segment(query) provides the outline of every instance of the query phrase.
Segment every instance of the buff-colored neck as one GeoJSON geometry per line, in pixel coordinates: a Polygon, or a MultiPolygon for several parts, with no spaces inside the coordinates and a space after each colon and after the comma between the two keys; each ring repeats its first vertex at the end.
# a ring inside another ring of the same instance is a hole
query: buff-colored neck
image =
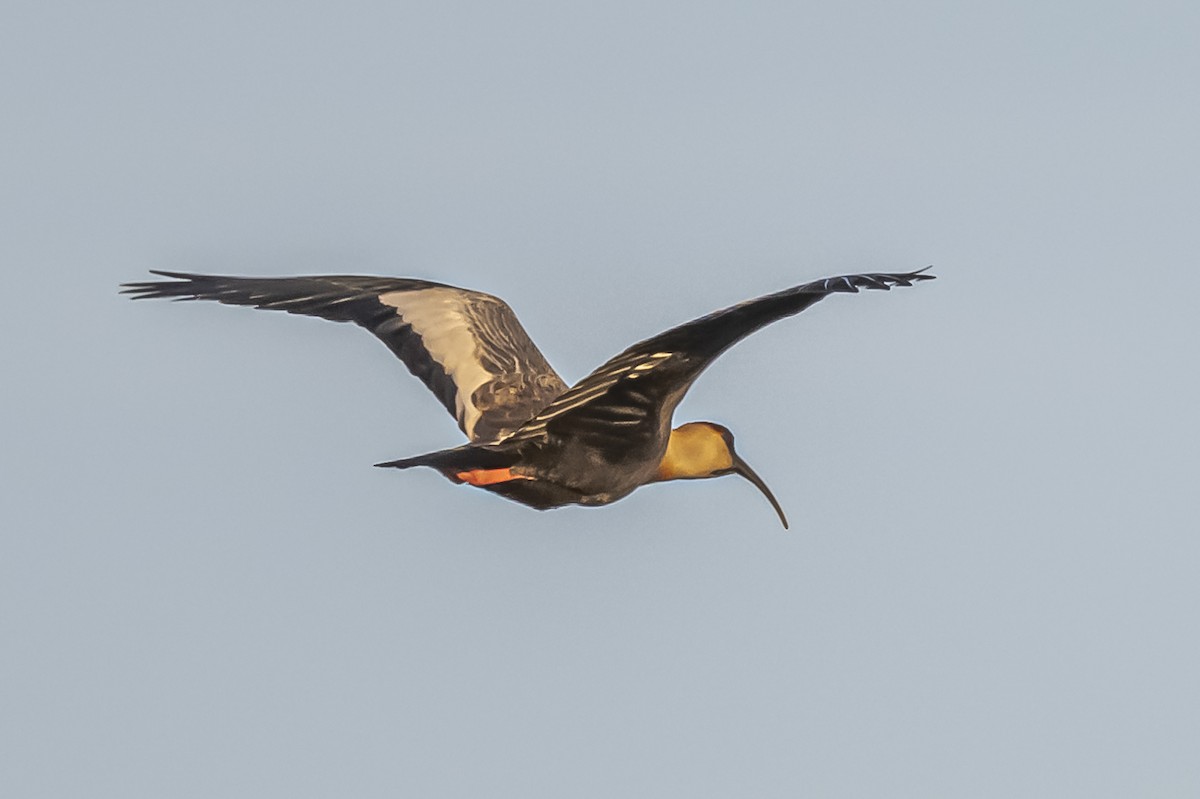
{"type": "Polygon", "coordinates": [[[657,480],[690,479],[711,477],[733,468],[734,458],[725,433],[714,424],[706,422],[692,422],[671,430],[666,452],[659,466],[657,480]]]}

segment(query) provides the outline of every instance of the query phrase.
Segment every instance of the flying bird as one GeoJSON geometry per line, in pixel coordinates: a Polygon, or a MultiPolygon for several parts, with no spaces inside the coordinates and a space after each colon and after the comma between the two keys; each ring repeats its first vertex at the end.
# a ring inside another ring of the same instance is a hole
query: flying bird
{"type": "Polygon", "coordinates": [[[553,370],[504,301],[492,295],[425,280],[355,276],[321,276],[266,278],[218,276],[151,270],[167,280],[127,283],[121,289],[135,299],[208,300],[355,323],[373,333],[427,386],[455,418],[469,443],[444,450],[377,464],[389,468],[432,467],[455,483],[470,484],[538,509],[609,504],[652,482],[739,474],[756,486],[772,505],[786,529],[786,516],[771,490],[736,452],[732,433],[724,426],[704,420],[671,427],[674,410],[700,373],[730,346],[769,323],[801,312],[831,294],[905,286],[935,278],[924,271],[844,275],[822,279],[737,304],[662,332],[624,350],[571,387],[553,370]]]}

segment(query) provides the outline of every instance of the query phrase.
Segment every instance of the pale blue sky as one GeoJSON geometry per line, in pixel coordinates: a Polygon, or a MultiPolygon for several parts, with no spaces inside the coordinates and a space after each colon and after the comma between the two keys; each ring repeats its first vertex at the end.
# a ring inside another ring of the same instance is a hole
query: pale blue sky
{"type": "Polygon", "coordinates": [[[16,797],[1064,797],[1200,795],[1200,543],[1193,506],[1198,464],[1200,231],[1199,11],[1189,3],[280,3],[69,3],[8,1],[0,15],[0,262],[5,266],[0,525],[0,795],[16,797]],[[377,341],[350,326],[206,304],[128,303],[115,288],[153,268],[238,274],[369,273],[436,279],[505,296],[563,377],[574,380],[631,342],[732,302],[827,275],[930,265],[940,280],[911,289],[836,298],[746,340],[702,377],[676,417],[724,422],[792,519],[786,534],[754,487],[735,478],[650,487],[609,508],[535,512],[427,473],[372,470],[371,463],[457,444],[455,422],[377,341]]]}

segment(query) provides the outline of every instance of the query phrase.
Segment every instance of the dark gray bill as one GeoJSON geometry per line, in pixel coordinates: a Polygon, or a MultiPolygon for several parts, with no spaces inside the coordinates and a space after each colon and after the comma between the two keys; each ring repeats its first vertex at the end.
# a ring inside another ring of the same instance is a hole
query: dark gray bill
{"type": "Polygon", "coordinates": [[[747,463],[734,453],[732,471],[744,477],[757,487],[766,497],[770,502],[777,513],[784,528],[788,530],[788,523],[784,512],[775,497],[765,483],[751,468],[747,463]]]}

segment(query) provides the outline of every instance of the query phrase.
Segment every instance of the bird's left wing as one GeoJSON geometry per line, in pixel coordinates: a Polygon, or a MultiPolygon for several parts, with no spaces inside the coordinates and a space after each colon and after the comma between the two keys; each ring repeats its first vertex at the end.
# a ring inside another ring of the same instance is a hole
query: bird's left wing
{"type": "Polygon", "coordinates": [[[136,299],[163,297],[184,300],[202,299],[356,323],[379,337],[440,400],[472,441],[489,440],[516,429],[567,388],[536,347],[506,303],[491,295],[422,280],[356,276],[325,276],[270,278],[229,277],[154,271],[169,280],[125,284],[124,291],[136,299]]]}
{"type": "Polygon", "coordinates": [[[894,286],[906,286],[935,277],[920,270],[914,272],[858,274],[827,278],[740,303],[676,327],[638,343],[614,357],[562,394],[503,442],[507,443],[544,440],[558,432],[579,436],[600,449],[611,443],[614,453],[643,437],[654,437],[659,426],[668,423],[676,405],[702,371],[729,347],[767,324],[798,313],[833,293],[856,293],[861,289],[887,290],[894,286]]]}

